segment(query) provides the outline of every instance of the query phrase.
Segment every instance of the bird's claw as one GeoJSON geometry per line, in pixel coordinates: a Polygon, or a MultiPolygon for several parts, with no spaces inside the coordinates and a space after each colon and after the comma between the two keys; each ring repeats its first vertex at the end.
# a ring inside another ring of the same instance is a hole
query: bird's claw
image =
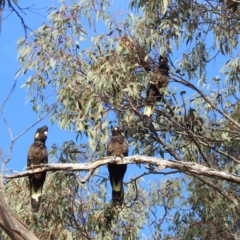
{"type": "Polygon", "coordinates": [[[32,171],[34,171],[33,164],[31,164],[29,168],[31,168],[32,171]]]}

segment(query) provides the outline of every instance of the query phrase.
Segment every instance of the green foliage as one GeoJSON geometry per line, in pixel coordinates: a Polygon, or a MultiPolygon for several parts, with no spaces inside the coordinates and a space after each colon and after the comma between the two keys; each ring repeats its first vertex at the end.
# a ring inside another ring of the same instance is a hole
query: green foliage
{"type": "Polygon", "coordinates": [[[106,198],[107,190],[103,183],[99,184],[93,179],[85,185],[79,183],[79,175],[75,173],[68,173],[60,172],[55,174],[48,174],[44,189],[42,203],[40,212],[35,214],[30,214],[29,202],[28,181],[21,179],[9,181],[6,185],[6,191],[9,202],[11,208],[15,209],[16,214],[23,220],[40,239],[73,239],[120,239],[144,239],[141,230],[147,227],[151,227],[151,224],[157,225],[157,216],[152,212],[152,208],[156,209],[162,205],[167,209],[172,209],[171,199],[175,196],[179,196],[179,183],[175,187],[172,181],[164,183],[156,182],[151,182],[149,191],[144,190],[139,183],[135,184],[127,184],[127,190],[125,194],[125,206],[122,208],[113,208],[111,204],[106,202],[106,198]],[[154,218],[156,223],[146,222],[149,218],[154,218]],[[134,199],[137,190],[138,199],[134,199]]]}
{"type": "MultiPolygon", "coordinates": [[[[239,5],[229,5],[228,1],[160,1],[132,0],[128,6],[136,11],[120,17],[117,21],[110,12],[110,2],[103,0],[97,3],[85,0],[69,5],[63,1],[60,8],[50,8],[47,22],[29,35],[27,39],[20,39],[18,43],[18,58],[22,65],[21,74],[31,71],[31,75],[24,84],[29,93],[28,100],[32,102],[34,111],[43,114],[52,108],[50,120],[57,123],[61,129],[69,129],[76,134],[76,141],[65,141],[61,147],[53,145],[50,153],[63,163],[72,163],[92,161],[105,155],[105,144],[112,126],[119,125],[125,130],[125,135],[134,154],[171,158],[176,160],[193,162],[228,173],[239,174],[239,79],[239,57],[237,53],[240,26],[239,21],[240,12],[239,5]],[[157,104],[150,126],[146,126],[142,121],[147,85],[157,67],[160,54],[168,56],[170,68],[170,83],[162,101],[157,104]],[[187,118],[190,107],[196,110],[192,120],[187,118]],[[197,124],[194,119],[201,116],[197,124]],[[212,70],[216,63],[217,72],[212,70]]],[[[6,191],[11,208],[26,222],[40,239],[187,239],[233,239],[239,228],[239,186],[233,182],[225,182],[192,174],[183,169],[183,174],[173,172],[171,176],[149,181],[145,185],[138,179],[126,184],[125,200],[123,208],[113,208],[109,200],[110,189],[106,184],[108,179],[100,171],[85,185],[79,184],[84,174],[61,172],[47,175],[41,213],[29,215],[27,183],[24,179],[9,181],[6,186],[6,191]]],[[[149,170],[148,174],[153,178],[156,172],[149,170]]]]}

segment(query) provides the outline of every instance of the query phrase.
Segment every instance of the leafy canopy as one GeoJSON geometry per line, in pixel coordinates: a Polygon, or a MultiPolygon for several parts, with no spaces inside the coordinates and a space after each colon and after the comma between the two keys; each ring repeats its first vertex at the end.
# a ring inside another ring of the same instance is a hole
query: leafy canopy
{"type": "MultiPolygon", "coordinates": [[[[118,125],[123,128],[133,154],[144,154],[150,156],[173,158],[174,160],[195,162],[213,169],[235,174],[239,174],[239,79],[239,65],[238,49],[240,11],[238,3],[231,1],[189,1],[183,0],[169,1],[165,0],[159,1],[133,0],[129,2],[129,10],[122,14],[113,14],[110,1],[83,1],[68,3],[62,0],[59,8],[49,8],[48,22],[31,33],[27,39],[20,39],[18,43],[18,58],[22,65],[19,75],[31,71],[31,75],[24,84],[29,94],[27,99],[33,103],[33,110],[41,114],[54,107],[50,117],[52,123],[57,122],[61,129],[70,129],[76,136],[76,141],[65,141],[60,148],[54,145],[51,150],[52,157],[57,157],[61,163],[94,161],[105,154],[105,145],[112,126],[118,125]],[[160,54],[168,56],[170,68],[170,84],[164,94],[164,101],[158,103],[152,118],[152,126],[145,126],[141,119],[144,110],[147,85],[154,71],[157,67],[160,54]],[[191,107],[196,110],[190,118],[188,114],[191,107]]],[[[239,186],[233,182],[229,182],[203,177],[184,171],[162,177],[150,167],[150,179],[146,184],[138,178],[124,185],[126,189],[125,204],[122,210],[112,208],[109,199],[110,188],[107,188],[107,176],[97,172],[86,185],[80,184],[79,179],[82,173],[61,172],[48,174],[48,179],[45,186],[42,210],[39,214],[29,216],[27,183],[22,179],[9,181],[6,190],[13,209],[31,228],[40,239],[145,239],[149,237],[157,239],[232,239],[239,229],[239,186]]]]}

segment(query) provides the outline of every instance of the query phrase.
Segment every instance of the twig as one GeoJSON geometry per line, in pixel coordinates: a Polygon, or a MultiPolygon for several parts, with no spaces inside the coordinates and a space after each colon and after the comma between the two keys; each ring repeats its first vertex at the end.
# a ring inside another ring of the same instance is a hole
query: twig
{"type": "Polygon", "coordinates": [[[5,161],[3,153],[1,147],[0,149],[0,155],[2,163],[1,166],[0,182],[0,191],[4,191],[3,177],[4,175],[5,161]]]}
{"type": "Polygon", "coordinates": [[[11,141],[8,153],[8,157],[6,161],[5,160],[5,164],[9,162],[11,158],[11,154],[12,152],[13,146],[16,140],[28,131],[37,124],[45,118],[56,106],[56,104],[53,104],[53,105],[47,113],[37,121],[33,124],[18,135],[14,138],[13,139],[12,132],[10,126],[9,126],[4,114],[2,110],[0,110],[1,114],[6,126],[7,126],[8,130],[10,135],[11,141]]]}
{"type": "Polygon", "coordinates": [[[46,112],[46,114],[33,124],[21,133],[14,138],[14,142],[15,141],[29,130],[41,121],[46,117],[47,117],[50,112],[56,108],[56,103],[54,103],[50,109],[46,112]]]}
{"type": "Polygon", "coordinates": [[[134,180],[135,190],[136,192],[135,197],[132,203],[131,204],[131,205],[125,207],[130,208],[134,205],[138,198],[138,189],[136,180],[138,179],[134,179],[133,182],[134,180]]]}
{"type": "Polygon", "coordinates": [[[12,5],[10,0],[8,0],[8,4],[9,6],[13,11],[14,12],[15,12],[20,19],[24,29],[25,37],[26,39],[27,37],[27,33],[26,28],[27,30],[27,24],[26,26],[25,22],[23,18],[19,13],[12,5]]]}
{"type": "Polygon", "coordinates": [[[182,79],[183,80],[174,79],[172,79],[176,82],[184,85],[196,91],[205,101],[207,103],[214,109],[222,115],[228,120],[239,128],[240,128],[240,124],[228,115],[222,111],[211,101],[210,101],[208,97],[194,85],[189,82],[186,81],[182,79]]]}
{"type": "Polygon", "coordinates": [[[83,184],[86,183],[90,178],[93,174],[95,170],[96,169],[90,169],[88,173],[85,177],[86,178],[84,178],[81,180],[79,181],[83,184]]]}
{"type": "Polygon", "coordinates": [[[181,160],[180,156],[176,153],[176,151],[168,145],[166,143],[158,134],[156,131],[156,130],[152,123],[150,123],[150,127],[149,128],[156,138],[156,139],[164,148],[170,155],[176,159],[176,160],[181,161],[181,160]]]}
{"type": "Polygon", "coordinates": [[[193,174],[191,175],[197,178],[209,186],[214,189],[218,192],[225,197],[234,204],[239,215],[240,215],[240,206],[237,199],[236,199],[232,196],[228,194],[225,190],[221,188],[218,184],[214,183],[207,179],[201,176],[198,176],[197,174],[193,174]]]}
{"type": "MultiPolygon", "coordinates": [[[[167,175],[172,174],[179,173],[179,171],[163,172],[159,172],[155,171],[158,169],[155,169],[151,170],[149,172],[145,172],[142,174],[136,177],[131,179],[130,181],[125,183],[126,185],[132,183],[134,181],[135,181],[140,178],[151,174],[156,174],[167,175]]],[[[145,168],[149,169],[151,169],[146,166],[145,168]]]]}
{"type": "Polygon", "coordinates": [[[3,103],[3,104],[0,109],[0,112],[2,110],[7,102],[11,96],[16,86],[17,80],[18,79],[15,79],[13,84],[6,98],[3,103]]]}

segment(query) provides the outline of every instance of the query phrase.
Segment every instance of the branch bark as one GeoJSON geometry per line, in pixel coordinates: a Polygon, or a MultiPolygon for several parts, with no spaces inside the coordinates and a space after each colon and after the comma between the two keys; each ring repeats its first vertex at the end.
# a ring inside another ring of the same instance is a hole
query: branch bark
{"type": "Polygon", "coordinates": [[[109,163],[122,164],[132,164],[136,163],[149,164],[154,165],[160,170],[168,168],[175,169],[179,170],[179,172],[196,174],[204,176],[218,179],[236,183],[240,184],[240,176],[211,168],[192,162],[183,162],[162,158],[151,157],[135,155],[135,156],[124,157],[123,159],[119,158],[114,159],[114,157],[107,157],[101,158],[95,161],[87,163],[81,163],[77,164],[73,163],[63,164],[55,164],[37,165],[32,167],[35,169],[30,169],[27,171],[15,174],[3,176],[8,179],[18,178],[27,176],[34,173],[46,171],[62,171],[60,170],[69,171],[89,171],[92,173],[87,175],[87,178],[83,179],[83,182],[86,182],[91,176],[94,172],[95,169],[101,166],[109,163]]]}
{"type": "Polygon", "coordinates": [[[27,227],[11,210],[8,205],[5,196],[4,191],[3,176],[5,161],[2,152],[1,147],[0,149],[0,155],[2,159],[2,167],[0,177],[0,226],[7,234],[11,239],[16,240],[38,240],[38,239],[27,227]]]}
{"type": "Polygon", "coordinates": [[[11,210],[6,203],[4,194],[3,193],[2,189],[1,187],[0,194],[0,226],[7,234],[11,239],[16,240],[38,240],[38,239],[27,227],[11,210]]]}

